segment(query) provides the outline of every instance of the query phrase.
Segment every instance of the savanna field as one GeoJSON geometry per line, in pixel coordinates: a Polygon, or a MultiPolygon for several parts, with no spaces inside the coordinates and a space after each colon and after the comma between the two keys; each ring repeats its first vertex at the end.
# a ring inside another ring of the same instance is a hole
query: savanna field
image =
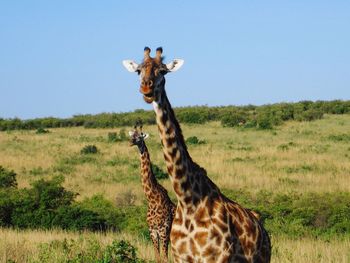
{"type": "MultiPolygon", "coordinates": [[[[123,250],[136,253],[134,262],[151,262],[155,259],[146,224],[146,203],[140,182],[139,165],[139,155],[137,149],[129,146],[126,134],[133,126],[120,128],[91,128],[77,127],[49,128],[42,130],[10,130],[0,132],[0,162],[2,177],[2,185],[0,189],[0,216],[1,220],[0,239],[0,262],[107,262],[115,251],[123,250]]],[[[229,198],[259,212],[266,228],[270,233],[273,247],[272,262],[350,262],[350,114],[325,114],[322,119],[307,121],[288,120],[269,129],[244,128],[239,125],[235,127],[225,127],[218,121],[196,124],[180,123],[192,158],[207,170],[209,176],[229,198]]],[[[150,134],[147,143],[158,179],[168,190],[170,196],[175,201],[171,184],[165,173],[164,161],[156,124],[148,124],[143,127],[144,131],[150,134]]]]}

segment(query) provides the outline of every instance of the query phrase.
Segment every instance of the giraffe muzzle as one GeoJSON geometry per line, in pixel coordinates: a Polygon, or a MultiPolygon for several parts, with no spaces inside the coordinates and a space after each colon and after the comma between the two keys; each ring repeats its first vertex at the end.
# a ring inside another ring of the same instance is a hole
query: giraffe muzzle
{"type": "Polygon", "coordinates": [[[153,89],[149,86],[142,86],[140,87],[140,91],[143,95],[143,99],[144,97],[145,102],[150,103],[152,103],[154,99],[153,89]]]}

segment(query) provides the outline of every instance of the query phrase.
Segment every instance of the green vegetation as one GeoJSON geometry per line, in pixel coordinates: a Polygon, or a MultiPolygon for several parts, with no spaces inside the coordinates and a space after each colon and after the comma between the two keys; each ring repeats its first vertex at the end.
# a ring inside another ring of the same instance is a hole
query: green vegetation
{"type": "Polygon", "coordinates": [[[16,186],[15,172],[7,170],[1,167],[2,174],[14,179],[11,183],[0,189],[0,226],[36,229],[43,229],[58,228],[74,230],[89,230],[94,231],[115,230],[124,230],[135,234],[137,233],[148,238],[147,226],[143,217],[139,215],[146,215],[146,206],[117,207],[107,200],[101,195],[96,195],[90,198],[87,198],[80,202],[74,200],[77,194],[67,190],[62,185],[63,181],[63,177],[56,177],[50,180],[45,180],[41,179],[32,183],[32,188],[17,189],[16,186]]]}
{"type": "Polygon", "coordinates": [[[16,175],[17,174],[13,171],[8,170],[1,166],[0,167],[0,189],[2,188],[6,188],[15,187],[17,186],[16,175]]]}
{"type": "Polygon", "coordinates": [[[36,130],[36,134],[43,134],[50,133],[50,131],[41,127],[36,130]]]}
{"type": "Polygon", "coordinates": [[[205,144],[206,142],[204,140],[200,140],[196,137],[198,136],[192,136],[190,137],[189,137],[185,140],[186,144],[190,145],[205,144]]]}
{"type": "MultiPolygon", "coordinates": [[[[148,238],[147,226],[144,219],[146,212],[146,206],[127,206],[119,207],[115,206],[101,195],[97,195],[79,202],[74,201],[76,194],[62,187],[63,178],[54,178],[50,180],[36,180],[29,189],[17,189],[13,187],[16,183],[15,181],[0,191],[0,225],[21,228],[50,228],[59,227],[63,229],[81,230],[85,229],[94,230],[121,230],[140,235],[148,238]]],[[[225,189],[223,191],[227,196],[243,205],[261,213],[265,225],[271,234],[276,235],[282,234],[295,237],[303,237],[307,236],[322,237],[345,235],[350,235],[350,193],[331,193],[318,194],[314,193],[302,194],[293,193],[287,194],[275,194],[263,190],[254,195],[245,191],[236,191],[225,189]]],[[[12,175],[15,173],[2,168],[3,174],[12,175]]]]}
{"type": "MultiPolygon", "coordinates": [[[[246,106],[235,106],[213,107],[201,106],[176,108],[175,111],[177,117],[181,123],[203,124],[209,121],[220,121],[224,127],[228,127],[241,126],[246,128],[250,128],[254,127],[262,129],[269,129],[287,120],[310,121],[321,119],[324,114],[344,114],[350,112],[350,101],[333,100],[335,101],[303,101],[295,103],[282,103],[259,106],[250,105],[246,106]]],[[[153,111],[135,110],[134,112],[124,113],[105,113],[94,115],[77,115],[67,119],[49,118],[42,118],[29,120],[11,119],[0,119],[0,131],[22,129],[37,129],[44,132],[44,128],[75,127],[82,126],[86,128],[107,128],[128,126],[132,126],[141,121],[144,125],[156,124],[153,111]]],[[[118,138],[123,140],[124,136],[120,134],[118,138]]]]}
{"type": "Polygon", "coordinates": [[[345,134],[331,135],[328,137],[329,140],[337,142],[350,142],[350,132],[349,134],[345,134]]]}
{"type": "Polygon", "coordinates": [[[114,240],[112,243],[104,247],[95,239],[87,239],[87,248],[86,246],[83,252],[81,247],[82,243],[80,240],[69,240],[65,239],[61,241],[57,240],[41,244],[39,249],[38,262],[42,263],[57,262],[85,262],[108,263],[141,263],[145,261],[137,257],[137,249],[128,242],[123,240],[119,241],[114,240]],[[57,253],[61,253],[60,258],[57,258],[57,253]]]}
{"type": "Polygon", "coordinates": [[[163,171],[160,167],[152,163],[151,165],[153,173],[158,181],[159,180],[167,179],[169,178],[167,173],[163,171]]]}
{"type": "Polygon", "coordinates": [[[270,234],[275,235],[285,235],[296,238],[305,236],[318,238],[322,237],[326,238],[335,236],[339,237],[343,235],[350,236],[350,193],[315,193],[299,194],[295,193],[283,194],[274,194],[271,192],[263,191],[259,192],[254,196],[244,191],[235,191],[224,189],[224,193],[230,198],[237,201],[244,206],[252,209],[260,213],[263,221],[270,234]]]}
{"type": "Polygon", "coordinates": [[[128,139],[128,137],[126,133],[125,129],[121,129],[119,132],[119,134],[116,132],[109,132],[108,135],[108,142],[116,142],[127,141],[128,139]]]}
{"type": "Polygon", "coordinates": [[[76,194],[62,187],[63,178],[56,177],[51,180],[42,180],[35,181],[30,189],[18,189],[11,186],[0,189],[0,226],[14,227],[19,228],[42,228],[46,229],[58,227],[63,229],[80,230],[86,229],[95,230],[105,230],[107,227],[106,220],[93,211],[83,209],[78,203],[74,202],[76,194]]]}
{"type": "Polygon", "coordinates": [[[96,146],[94,145],[87,145],[83,147],[80,152],[82,154],[94,154],[98,153],[98,150],[96,146]]]}

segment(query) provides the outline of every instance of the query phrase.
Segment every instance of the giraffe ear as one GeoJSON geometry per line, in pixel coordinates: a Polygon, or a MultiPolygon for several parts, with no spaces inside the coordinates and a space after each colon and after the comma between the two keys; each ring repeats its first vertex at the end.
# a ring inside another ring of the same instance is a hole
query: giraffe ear
{"type": "Polygon", "coordinates": [[[148,138],[149,136],[149,134],[148,133],[144,133],[143,136],[144,140],[148,138]]]}
{"type": "Polygon", "coordinates": [[[129,136],[132,137],[134,133],[133,131],[129,131],[129,136]]]}
{"type": "Polygon", "coordinates": [[[134,72],[138,71],[138,69],[139,65],[135,62],[131,60],[123,60],[122,62],[125,68],[130,72],[134,72]]]}
{"type": "Polygon", "coordinates": [[[173,61],[167,64],[166,65],[166,66],[168,70],[168,71],[173,72],[174,72],[181,68],[184,63],[184,60],[182,59],[174,59],[173,61]]]}

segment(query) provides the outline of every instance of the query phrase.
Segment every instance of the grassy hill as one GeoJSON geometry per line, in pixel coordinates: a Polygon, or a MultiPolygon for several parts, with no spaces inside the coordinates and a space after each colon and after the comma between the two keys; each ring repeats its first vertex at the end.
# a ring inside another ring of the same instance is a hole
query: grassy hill
{"type": "MultiPolygon", "coordinates": [[[[224,127],[220,121],[213,121],[201,124],[182,124],[184,136],[188,139],[189,151],[195,161],[206,169],[210,178],[219,186],[226,195],[248,207],[257,210],[262,214],[266,227],[272,235],[273,249],[273,262],[350,262],[350,230],[350,114],[331,115],[325,114],[322,119],[310,122],[286,121],[271,129],[262,129],[238,127],[224,127]]],[[[33,130],[12,130],[0,132],[0,165],[15,172],[19,189],[30,189],[34,183],[41,179],[48,180],[55,177],[64,178],[63,187],[68,191],[78,193],[73,203],[103,216],[118,230],[104,233],[82,232],[63,230],[10,230],[4,227],[0,232],[0,252],[0,257],[5,263],[9,258],[18,261],[49,262],[53,260],[65,262],[76,257],[78,252],[85,255],[94,248],[97,256],[112,240],[127,239],[138,248],[139,256],[148,260],[154,258],[152,249],[145,226],[145,200],[140,183],[138,151],[129,146],[122,136],[120,140],[111,140],[111,133],[124,134],[123,128],[86,129],[82,127],[51,128],[47,134],[33,130]],[[99,151],[94,154],[82,154],[81,150],[88,145],[95,145],[99,151]]],[[[165,171],[164,161],[156,125],[144,126],[144,131],[149,133],[148,146],[153,163],[165,171]]],[[[172,198],[175,199],[169,179],[164,179],[160,182],[167,188],[172,198]]]]}

